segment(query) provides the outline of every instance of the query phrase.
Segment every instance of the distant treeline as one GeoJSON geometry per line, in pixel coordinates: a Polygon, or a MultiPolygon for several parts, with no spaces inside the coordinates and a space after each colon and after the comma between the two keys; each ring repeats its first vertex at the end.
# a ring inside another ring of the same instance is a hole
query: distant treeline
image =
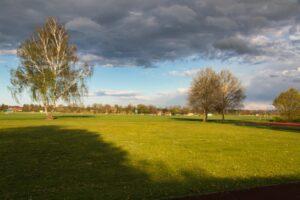
{"type": "MultiPolygon", "coordinates": [[[[89,106],[77,105],[60,105],[55,108],[55,112],[68,113],[81,113],[104,114],[142,114],[165,115],[182,115],[203,114],[198,112],[194,111],[189,107],[185,106],[179,106],[159,107],[151,105],[146,105],[142,104],[136,105],[132,105],[130,104],[126,106],[117,105],[101,104],[94,104],[89,106]]],[[[9,110],[17,112],[43,112],[44,107],[40,105],[30,104],[25,104],[22,106],[11,106],[3,104],[0,107],[0,111],[5,111],[9,110]]],[[[246,115],[261,114],[273,114],[275,111],[253,110],[230,110],[227,114],[242,114],[246,115]]]]}
{"type": "MultiPolygon", "coordinates": [[[[60,105],[55,108],[55,112],[70,113],[78,113],[111,114],[170,114],[174,115],[179,114],[187,114],[192,112],[191,108],[179,106],[172,106],[163,108],[151,105],[144,105],[144,104],[123,106],[119,105],[99,104],[94,104],[89,106],[75,105],[60,105]]],[[[13,111],[32,112],[40,112],[44,110],[44,107],[40,105],[30,104],[25,104],[22,106],[10,106],[2,104],[0,107],[0,111],[4,111],[10,109],[13,111]]]]}

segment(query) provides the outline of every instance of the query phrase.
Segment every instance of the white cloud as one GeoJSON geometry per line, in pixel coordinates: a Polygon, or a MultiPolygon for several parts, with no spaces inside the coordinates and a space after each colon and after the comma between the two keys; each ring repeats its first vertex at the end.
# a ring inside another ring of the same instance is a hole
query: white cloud
{"type": "Polygon", "coordinates": [[[184,94],[188,93],[189,89],[187,88],[179,88],[177,89],[178,93],[183,94],[184,94]]]}
{"type": "Polygon", "coordinates": [[[296,68],[298,69],[286,69],[281,72],[282,76],[287,77],[300,77],[300,68],[296,68]]]}
{"type": "Polygon", "coordinates": [[[292,27],[290,31],[289,39],[292,41],[300,41],[300,25],[296,25],[292,27]]]}
{"type": "Polygon", "coordinates": [[[84,54],[80,56],[81,60],[81,61],[90,63],[91,62],[100,62],[104,60],[103,57],[93,54],[84,54]]]}
{"type": "Polygon", "coordinates": [[[170,70],[169,75],[176,76],[187,77],[191,77],[196,75],[202,68],[193,68],[189,69],[180,71],[175,71],[177,70],[171,71],[170,70]]]}
{"type": "Polygon", "coordinates": [[[105,89],[101,89],[97,91],[90,94],[89,96],[92,97],[113,97],[122,99],[127,100],[145,100],[149,98],[141,93],[136,91],[126,90],[117,90],[105,89]]]}
{"type": "Polygon", "coordinates": [[[102,89],[90,95],[95,96],[109,96],[126,97],[134,96],[138,95],[138,93],[133,91],[121,90],[113,90],[102,89]]]}
{"type": "Polygon", "coordinates": [[[245,103],[244,104],[244,108],[242,109],[251,110],[273,110],[274,108],[275,107],[268,102],[247,102],[245,103]]]}
{"type": "Polygon", "coordinates": [[[129,14],[135,16],[141,16],[143,14],[141,12],[131,11],[130,10],[129,14]]]}
{"type": "MultiPolygon", "coordinates": [[[[87,62],[87,63],[103,67],[110,67],[121,66],[121,64],[118,60],[114,59],[107,59],[107,58],[94,54],[89,53],[85,54],[81,54],[80,56],[80,60],[83,62],[87,62]]],[[[127,67],[132,67],[129,65],[127,65],[127,67]]]]}
{"type": "Polygon", "coordinates": [[[299,77],[300,79],[300,67],[298,68],[287,68],[289,67],[279,68],[279,69],[275,67],[272,68],[268,67],[268,68],[258,71],[257,74],[254,75],[254,79],[255,77],[259,78],[258,77],[262,78],[263,77],[280,78],[286,78],[290,77],[292,78],[299,77]]]}
{"type": "Polygon", "coordinates": [[[110,98],[109,102],[116,102],[123,105],[132,104],[150,104],[159,106],[182,105],[186,105],[186,100],[188,89],[189,88],[178,88],[178,89],[171,91],[158,92],[153,94],[146,94],[141,92],[129,90],[117,90],[105,89],[101,89],[95,92],[88,94],[90,95],[86,98],[101,98],[101,100],[105,98],[110,98]]]}
{"type": "Polygon", "coordinates": [[[164,106],[179,105],[183,106],[187,105],[187,100],[188,88],[178,88],[178,89],[171,91],[163,92],[159,92],[153,95],[150,95],[149,97],[148,104],[152,104],[160,106],[164,106]]]}
{"type": "Polygon", "coordinates": [[[260,46],[268,44],[271,40],[269,40],[271,39],[263,35],[255,35],[251,37],[250,38],[250,42],[257,45],[262,45],[260,46]]]}
{"type": "Polygon", "coordinates": [[[17,50],[15,49],[5,50],[7,49],[0,49],[0,55],[16,55],[17,54],[17,50]]]}

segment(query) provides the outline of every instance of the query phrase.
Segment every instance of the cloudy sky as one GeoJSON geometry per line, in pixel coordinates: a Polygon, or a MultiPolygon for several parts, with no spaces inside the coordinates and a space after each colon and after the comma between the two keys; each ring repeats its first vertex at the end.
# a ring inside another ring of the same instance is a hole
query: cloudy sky
{"type": "MultiPolygon", "coordinates": [[[[18,60],[15,54],[18,46],[24,39],[28,38],[36,27],[42,24],[48,16],[55,16],[63,23],[70,33],[72,42],[78,46],[80,58],[91,63],[95,66],[95,73],[89,81],[89,96],[84,98],[85,104],[98,103],[123,104],[134,103],[143,103],[163,106],[168,105],[186,105],[186,92],[194,75],[200,70],[206,67],[211,67],[216,70],[229,69],[239,77],[247,91],[246,108],[269,108],[273,98],[281,91],[291,87],[300,88],[300,0],[145,0],[7,0],[0,0],[0,103],[16,104],[7,89],[9,82],[9,70],[18,66],[18,60]]],[[[25,93],[22,99],[23,103],[29,103],[30,99],[25,93]]]]}

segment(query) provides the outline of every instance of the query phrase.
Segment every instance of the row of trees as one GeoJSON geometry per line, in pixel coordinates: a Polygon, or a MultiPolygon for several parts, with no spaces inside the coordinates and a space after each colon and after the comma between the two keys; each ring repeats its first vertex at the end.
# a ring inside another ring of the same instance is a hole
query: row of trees
{"type": "Polygon", "coordinates": [[[177,106],[163,107],[165,108],[158,107],[151,105],[137,104],[139,105],[132,105],[130,104],[126,106],[119,105],[99,104],[94,104],[90,106],[85,106],[71,105],[65,106],[61,105],[56,108],[57,113],[58,112],[66,112],[64,113],[75,112],[80,113],[85,112],[97,114],[143,114],[164,115],[175,115],[179,114],[183,115],[187,114],[191,112],[191,109],[187,107],[177,106]]]}
{"type": "MultiPolygon", "coordinates": [[[[151,105],[137,104],[139,105],[132,105],[130,104],[126,106],[119,105],[99,104],[94,104],[90,106],[79,105],[73,104],[68,105],[58,105],[55,109],[56,112],[67,113],[82,113],[105,114],[142,114],[165,115],[178,115],[176,114],[185,115],[191,113],[192,111],[189,107],[176,106],[162,107],[158,107],[151,105]]],[[[25,104],[21,107],[23,112],[39,112],[43,110],[43,106],[39,105],[31,104],[25,104]]],[[[6,111],[10,106],[2,104],[0,107],[0,111],[6,111]]]]}
{"type": "MultiPolygon", "coordinates": [[[[125,106],[115,104],[117,105],[102,104],[94,103],[96,104],[86,106],[82,105],[73,104],[65,105],[58,105],[55,109],[56,112],[65,113],[82,113],[105,114],[142,114],[165,115],[196,115],[203,114],[202,111],[198,112],[187,106],[177,106],[159,107],[152,105],[148,105],[142,104],[134,105],[130,104],[125,106]]],[[[13,106],[2,104],[0,107],[0,112],[6,111],[10,108],[17,108],[23,112],[39,112],[44,110],[43,105],[33,104],[23,104],[23,106],[13,106]]],[[[242,110],[238,109],[236,110],[227,110],[228,114],[253,115],[259,114],[260,115],[267,115],[276,114],[276,110],[267,110],[269,111],[261,110],[242,110]]]]}
{"type": "MultiPolygon", "coordinates": [[[[90,106],[72,104],[70,105],[59,105],[55,108],[57,112],[66,113],[74,113],[115,114],[137,114],[170,115],[185,115],[190,113],[199,114],[203,112],[199,108],[197,112],[190,107],[175,106],[163,107],[158,107],[151,105],[146,105],[142,104],[136,105],[132,105],[130,104],[126,106],[119,105],[99,104],[94,104],[90,106]]],[[[292,121],[296,120],[300,118],[300,93],[296,88],[291,88],[281,93],[274,99],[273,104],[276,110],[262,111],[264,110],[230,110],[225,110],[231,114],[237,114],[247,115],[260,114],[264,115],[267,113],[268,115],[273,114],[280,114],[281,118],[286,121],[292,121]]],[[[39,112],[43,110],[43,106],[39,105],[31,104],[24,104],[21,108],[23,112],[39,112]]],[[[12,107],[11,106],[3,104],[0,107],[0,111],[5,111],[12,107]]],[[[215,109],[215,113],[216,111],[219,109],[215,109]]]]}
{"type": "Polygon", "coordinates": [[[245,98],[244,90],[240,82],[231,72],[227,70],[223,70],[219,73],[216,73],[212,68],[206,68],[198,73],[194,79],[191,86],[189,94],[189,102],[192,108],[197,111],[203,112],[204,116],[203,121],[207,121],[207,117],[209,112],[218,112],[222,114],[222,121],[225,117],[225,113],[229,110],[239,109],[242,105],[242,102],[245,98]]]}

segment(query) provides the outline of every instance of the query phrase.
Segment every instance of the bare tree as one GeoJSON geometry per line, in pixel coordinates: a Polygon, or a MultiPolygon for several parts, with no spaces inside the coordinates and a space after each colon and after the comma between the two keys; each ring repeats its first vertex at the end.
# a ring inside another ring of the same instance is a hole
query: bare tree
{"type": "Polygon", "coordinates": [[[245,98],[244,90],[239,80],[228,70],[222,70],[219,74],[219,81],[220,85],[218,93],[218,101],[216,105],[216,110],[218,110],[222,115],[222,121],[224,121],[225,117],[225,113],[228,109],[232,109],[237,108],[242,106],[242,102],[245,98]]]}
{"type": "Polygon", "coordinates": [[[300,94],[298,90],[293,88],[290,88],[290,89],[286,91],[279,94],[279,96],[274,99],[273,104],[283,118],[289,121],[291,121],[300,117],[300,94]]]}
{"type": "Polygon", "coordinates": [[[42,102],[47,118],[51,119],[58,100],[61,100],[67,102],[78,101],[82,95],[87,90],[85,80],[88,77],[92,75],[92,70],[89,65],[80,62],[76,53],[77,51],[76,46],[69,44],[69,36],[64,26],[58,23],[58,21],[54,18],[48,18],[43,27],[37,28],[36,32],[27,40],[22,43],[19,48],[17,54],[21,62],[20,66],[16,69],[11,71],[11,90],[13,95],[17,100],[17,94],[19,94],[26,90],[30,91],[30,95],[35,102],[42,102]]]}
{"type": "Polygon", "coordinates": [[[204,117],[203,121],[207,121],[207,118],[208,112],[215,108],[218,98],[217,100],[218,95],[217,93],[220,86],[219,78],[217,74],[210,68],[206,68],[198,73],[194,79],[191,86],[189,93],[189,104],[194,108],[192,109],[203,111],[204,115],[204,117]]]}

